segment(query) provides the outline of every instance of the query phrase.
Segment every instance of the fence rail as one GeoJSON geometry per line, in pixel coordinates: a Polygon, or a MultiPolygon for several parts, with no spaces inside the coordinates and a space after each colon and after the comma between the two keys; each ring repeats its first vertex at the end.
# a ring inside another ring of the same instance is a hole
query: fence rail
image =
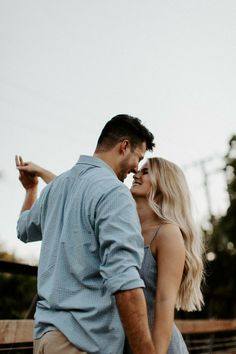
{"type": "MultiPolygon", "coordinates": [[[[177,320],[176,324],[184,336],[190,353],[200,353],[204,354],[217,353],[236,353],[236,320],[177,320]],[[221,336],[217,336],[218,333],[221,336]]],[[[6,351],[10,349],[19,351],[23,350],[23,353],[32,352],[33,330],[34,320],[0,320],[0,353],[5,350],[6,351]]]]}
{"type": "Polygon", "coordinates": [[[36,266],[30,266],[30,265],[13,262],[12,261],[0,260],[0,272],[3,273],[16,274],[20,274],[32,276],[37,276],[37,271],[38,267],[36,266]]]}
{"type": "Polygon", "coordinates": [[[176,323],[182,334],[191,334],[208,333],[219,332],[232,331],[236,331],[236,319],[232,319],[234,320],[177,320],[176,323]]]}

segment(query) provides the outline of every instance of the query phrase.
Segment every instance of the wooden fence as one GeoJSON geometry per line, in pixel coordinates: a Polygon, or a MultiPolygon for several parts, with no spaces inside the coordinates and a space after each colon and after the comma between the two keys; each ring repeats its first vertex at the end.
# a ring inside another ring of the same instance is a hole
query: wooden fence
{"type": "MultiPolygon", "coordinates": [[[[231,320],[177,320],[176,323],[184,337],[190,353],[197,354],[208,354],[215,353],[222,354],[227,353],[236,354],[236,319],[231,320]]],[[[33,329],[34,321],[30,319],[18,320],[9,320],[5,319],[0,321],[0,354],[32,353],[33,343],[33,329]]],[[[37,274],[37,267],[30,266],[16,263],[8,262],[0,260],[0,272],[5,273],[3,272],[14,274],[24,274],[36,276],[37,274]]]]}
{"type": "MultiPolygon", "coordinates": [[[[175,322],[185,338],[190,353],[200,353],[204,354],[217,353],[236,353],[236,320],[179,320],[175,322]],[[220,333],[220,337],[216,335],[220,333]]],[[[15,352],[32,353],[32,340],[34,320],[0,320],[0,353],[15,352]]]]}

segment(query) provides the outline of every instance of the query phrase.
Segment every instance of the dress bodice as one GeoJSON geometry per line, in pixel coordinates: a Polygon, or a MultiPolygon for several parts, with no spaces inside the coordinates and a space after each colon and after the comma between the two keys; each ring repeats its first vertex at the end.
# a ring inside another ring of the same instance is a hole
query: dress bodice
{"type": "MultiPolygon", "coordinates": [[[[146,245],[144,248],[144,256],[142,266],[140,273],[141,277],[144,281],[145,285],[144,292],[146,300],[148,312],[148,318],[150,330],[152,328],[154,323],[155,309],[155,303],[157,284],[157,264],[151,250],[150,245],[146,245]]],[[[171,341],[168,349],[167,354],[187,354],[189,353],[187,349],[186,345],[180,332],[174,323],[173,327],[171,341]]],[[[124,352],[124,354],[133,354],[126,341],[124,352]]]]}

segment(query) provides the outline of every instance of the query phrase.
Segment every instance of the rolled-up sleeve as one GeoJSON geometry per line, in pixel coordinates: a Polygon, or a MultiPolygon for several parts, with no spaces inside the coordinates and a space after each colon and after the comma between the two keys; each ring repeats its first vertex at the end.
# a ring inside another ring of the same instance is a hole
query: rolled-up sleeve
{"type": "Polygon", "coordinates": [[[144,250],[143,247],[143,239],[141,233],[140,225],[135,205],[132,197],[126,186],[122,185],[114,188],[107,193],[100,199],[96,209],[95,229],[100,245],[100,255],[101,263],[100,272],[104,280],[104,284],[110,293],[113,294],[118,291],[127,290],[145,286],[140,276],[139,272],[142,263],[144,250]]]}
{"type": "Polygon", "coordinates": [[[34,204],[32,208],[21,213],[17,223],[17,237],[22,241],[26,243],[31,242],[38,241],[42,240],[42,235],[40,221],[41,209],[40,204],[40,200],[37,200],[34,204]]]}

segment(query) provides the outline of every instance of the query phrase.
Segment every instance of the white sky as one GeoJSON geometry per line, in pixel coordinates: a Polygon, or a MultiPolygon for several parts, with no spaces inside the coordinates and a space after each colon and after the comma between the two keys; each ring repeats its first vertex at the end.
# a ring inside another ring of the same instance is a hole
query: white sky
{"type": "MultiPolygon", "coordinates": [[[[28,261],[37,259],[39,244],[24,245],[16,239],[15,225],[25,192],[19,184],[14,164],[14,155],[20,152],[26,160],[32,160],[59,173],[71,167],[81,153],[92,154],[99,134],[106,121],[118,113],[127,113],[139,117],[156,136],[156,154],[171,160],[182,166],[190,165],[195,161],[217,155],[223,156],[227,151],[227,141],[236,130],[236,0],[181,0],[177,1],[105,0],[94,1],[70,0],[0,0],[0,151],[0,170],[2,174],[0,181],[0,206],[1,210],[0,229],[0,242],[9,250],[28,261]]],[[[201,173],[195,168],[187,169],[187,175],[197,207],[198,218],[206,218],[206,203],[204,198],[201,173]]],[[[223,213],[227,204],[223,175],[219,173],[210,179],[214,213],[223,213]]],[[[207,164],[208,171],[222,165],[220,160],[207,164]]]]}

